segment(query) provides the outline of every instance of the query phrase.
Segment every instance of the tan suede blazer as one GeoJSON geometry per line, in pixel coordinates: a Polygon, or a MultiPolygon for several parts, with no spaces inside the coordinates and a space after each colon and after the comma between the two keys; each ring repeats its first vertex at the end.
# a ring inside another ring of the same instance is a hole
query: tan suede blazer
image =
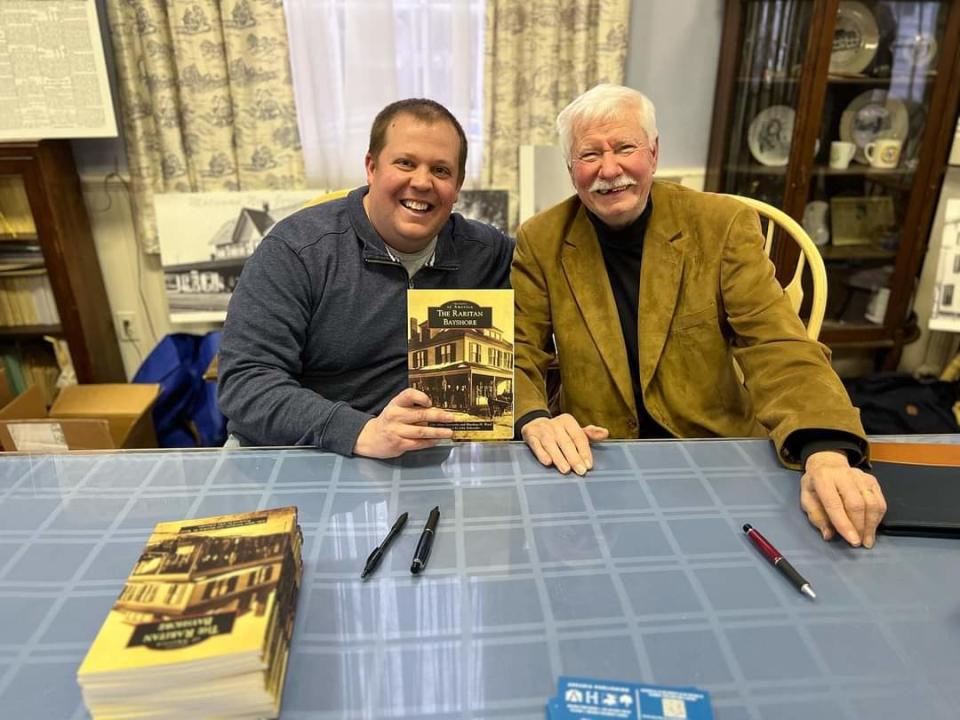
{"type": "MultiPolygon", "coordinates": [[[[858,414],[829,364],[829,349],[806,338],[804,328],[775,278],[773,265],[764,254],[757,213],[736,200],[657,181],[652,188],[653,211],[645,237],[640,281],[638,337],[642,396],[650,415],[676,437],[734,437],[771,435],[784,464],[798,464],[784,447],[784,440],[797,429],[837,429],[865,438],[858,414]],[[733,363],[734,357],[744,372],[745,382],[739,382],[733,363]]],[[[561,406],[581,423],[608,427],[613,438],[636,438],[638,419],[622,331],[596,233],[576,195],[524,223],[520,229],[511,273],[516,302],[516,417],[547,408],[544,378],[553,356],[550,339],[554,334],[562,381],[561,406]]]]}

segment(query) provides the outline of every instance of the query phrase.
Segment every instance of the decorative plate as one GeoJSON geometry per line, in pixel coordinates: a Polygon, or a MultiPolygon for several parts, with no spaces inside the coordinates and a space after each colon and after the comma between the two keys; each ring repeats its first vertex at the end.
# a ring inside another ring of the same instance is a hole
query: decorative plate
{"type": "Polygon", "coordinates": [[[857,147],[854,159],[862,164],[869,164],[863,150],[867,144],[879,138],[891,138],[903,141],[907,138],[909,127],[909,114],[906,106],[900,99],[889,97],[886,90],[877,89],[864,92],[854,98],[841,115],[839,132],[841,140],[855,143],[857,147]]]}
{"type": "Polygon", "coordinates": [[[875,56],[879,45],[879,32],[876,19],[867,6],[854,0],[844,0],[840,2],[836,19],[829,69],[829,73],[853,74],[860,73],[867,68],[875,56]]]}
{"type": "Polygon", "coordinates": [[[753,157],[760,163],[766,166],[785,166],[788,162],[795,116],[794,108],[783,105],[774,105],[760,111],[752,121],[748,129],[748,146],[753,157]]]}

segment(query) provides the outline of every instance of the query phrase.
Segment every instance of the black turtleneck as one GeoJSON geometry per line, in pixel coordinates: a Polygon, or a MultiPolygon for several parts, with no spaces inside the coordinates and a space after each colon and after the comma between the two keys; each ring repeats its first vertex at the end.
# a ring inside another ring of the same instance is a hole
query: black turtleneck
{"type": "Polygon", "coordinates": [[[644,239],[652,209],[652,199],[648,199],[646,208],[634,222],[622,229],[611,229],[590,211],[586,212],[596,231],[607,272],[608,278],[617,309],[627,355],[639,423],[638,436],[646,438],[664,438],[672,436],[650,417],[643,402],[639,366],[638,316],[640,276],[644,239]]]}

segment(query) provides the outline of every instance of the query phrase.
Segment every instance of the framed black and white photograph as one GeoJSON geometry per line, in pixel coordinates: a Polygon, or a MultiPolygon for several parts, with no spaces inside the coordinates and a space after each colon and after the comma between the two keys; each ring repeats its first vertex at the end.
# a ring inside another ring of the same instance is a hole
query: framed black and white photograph
{"type": "Polygon", "coordinates": [[[506,233],[509,221],[509,194],[507,190],[486,189],[482,190],[461,190],[453,210],[467,218],[484,222],[490,224],[506,233]]]}
{"type": "Polygon", "coordinates": [[[166,293],[172,322],[219,322],[224,320],[228,303],[245,261],[274,224],[302,207],[310,200],[323,194],[324,190],[313,189],[301,191],[280,191],[158,194],[154,197],[166,293]]]}

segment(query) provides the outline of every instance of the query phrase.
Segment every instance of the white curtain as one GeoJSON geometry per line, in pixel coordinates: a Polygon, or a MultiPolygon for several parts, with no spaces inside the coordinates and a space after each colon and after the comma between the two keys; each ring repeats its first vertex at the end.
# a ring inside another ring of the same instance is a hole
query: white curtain
{"type": "Polygon", "coordinates": [[[467,135],[469,144],[467,185],[479,180],[482,165],[484,0],[284,0],[295,97],[306,173],[309,185],[337,189],[359,185],[365,181],[363,159],[367,149],[370,126],[377,112],[390,102],[409,97],[427,97],[442,103],[458,118],[467,135]]]}

